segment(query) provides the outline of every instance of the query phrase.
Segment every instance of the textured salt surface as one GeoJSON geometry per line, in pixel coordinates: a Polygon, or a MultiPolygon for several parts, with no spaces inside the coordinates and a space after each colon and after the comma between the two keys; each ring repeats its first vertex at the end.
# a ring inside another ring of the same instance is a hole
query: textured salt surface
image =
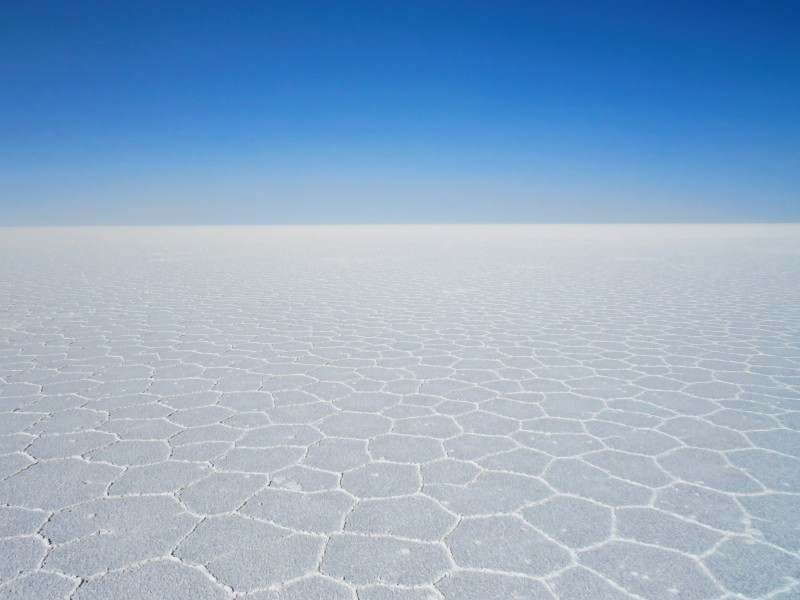
{"type": "Polygon", "coordinates": [[[0,229],[0,597],[389,599],[800,597],[800,228],[789,226],[629,227],[469,227],[46,229],[0,229]]]}

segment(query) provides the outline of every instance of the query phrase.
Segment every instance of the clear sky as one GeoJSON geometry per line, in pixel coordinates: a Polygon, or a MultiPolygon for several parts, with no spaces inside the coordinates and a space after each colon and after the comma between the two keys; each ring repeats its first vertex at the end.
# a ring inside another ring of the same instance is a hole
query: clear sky
{"type": "Polygon", "coordinates": [[[597,2],[341,1],[70,1],[6,0],[0,8],[0,225],[359,223],[800,222],[800,3],[762,0],[597,2]]]}

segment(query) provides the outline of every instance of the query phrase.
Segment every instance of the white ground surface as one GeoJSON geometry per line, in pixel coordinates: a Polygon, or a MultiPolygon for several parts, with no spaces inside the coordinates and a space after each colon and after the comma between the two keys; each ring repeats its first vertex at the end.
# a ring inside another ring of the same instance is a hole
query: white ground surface
{"type": "Polygon", "coordinates": [[[0,597],[337,599],[678,598],[800,598],[800,228],[787,226],[699,227],[476,227],[37,229],[0,231],[0,597]]]}

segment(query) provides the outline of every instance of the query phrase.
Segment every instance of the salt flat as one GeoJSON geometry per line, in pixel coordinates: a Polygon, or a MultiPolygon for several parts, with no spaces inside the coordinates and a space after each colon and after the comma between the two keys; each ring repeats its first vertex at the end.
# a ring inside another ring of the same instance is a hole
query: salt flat
{"type": "Polygon", "coordinates": [[[799,598],[800,582],[800,226],[400,226],[348,227],[0,229],[0,597],[333,599],[650,598],[799,598]]]}

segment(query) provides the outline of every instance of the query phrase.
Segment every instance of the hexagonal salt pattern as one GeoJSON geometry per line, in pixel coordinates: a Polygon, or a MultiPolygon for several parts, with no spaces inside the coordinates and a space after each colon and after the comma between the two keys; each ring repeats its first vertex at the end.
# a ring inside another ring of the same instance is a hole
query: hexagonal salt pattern
{"type": "Polygon", "coordinates": [[[0,230],[0,598],[233,598],[271,600],[742,598],[800,598],[800,227],[769,226],[497,227],[310,227],[0,230]]]}

